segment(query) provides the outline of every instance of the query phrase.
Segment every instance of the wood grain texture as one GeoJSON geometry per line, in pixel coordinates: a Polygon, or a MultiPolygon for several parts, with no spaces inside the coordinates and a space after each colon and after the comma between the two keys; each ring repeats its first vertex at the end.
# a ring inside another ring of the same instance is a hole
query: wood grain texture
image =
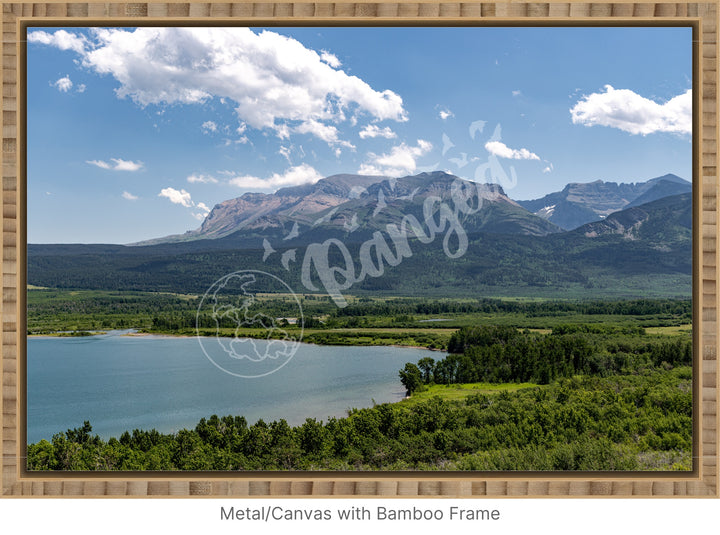
{"type": "Polygon", "coordinates": [[[9,496],[393,496],[403,497],[418,496],[718,496],[718,384],[717,351],[719,298],[717,288],[719,257],[718,247],[717,106],[717,2],[619,2],[364,2],[101,2],[3,2],[1,11],[2,101],[2,198],[1,202],[2,296],[0,307],[2,350],[0,357],[0,434],[2,495],[9,496]],[[694,402],[696,407],[694,451],[697,470],[692,475],[579,473],[534,474],[352,473],[338,475],[309,473],[251,474],[155,474],[145,479],[140,474],[26,474],[22,469],[22,427],[24,319],[17,314],[24,301],[24,254],[25,180],[22,164],[23,147],[21,133],[23,81],[18,70],[24,52],[18,37],[24,23],[61,24],[68,22],[94,24],[192,21],[214,24],[231,22],[240,25],[265,21],[333,23],[379,22],[452,24],[460,22],[480,25],[495,22],[549,23],[672,22],[698,24],[695,73],[697,127],[694,136],[694,261],[695,361],[694,402]]]}

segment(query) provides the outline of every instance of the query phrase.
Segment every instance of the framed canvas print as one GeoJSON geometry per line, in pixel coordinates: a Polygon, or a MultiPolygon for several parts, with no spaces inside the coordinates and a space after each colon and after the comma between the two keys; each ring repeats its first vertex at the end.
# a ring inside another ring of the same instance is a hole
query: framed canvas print
{"type": "Polygon", "coordinates": [[[4,6],[4,156],[3,447],[18,455],[2,462],[5,494],[162,495],[618,495],[716,495],[715,246],[715,11],[707,4],[149,4],[9,4],[4,6]]]}

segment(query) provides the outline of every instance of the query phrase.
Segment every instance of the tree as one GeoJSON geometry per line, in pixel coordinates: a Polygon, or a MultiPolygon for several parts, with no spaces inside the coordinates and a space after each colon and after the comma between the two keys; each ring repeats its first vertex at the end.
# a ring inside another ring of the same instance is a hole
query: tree
{"type": "Polygon", "coordinates": [[[430,383],[432,379],[432,374],[434,367],[435,362],[433,358],[429,357],[424,357],[418,361],[418,367],[422,370],[424,383],[430,383]]]}
{"type": "Polygon", "coordinates": [[[406,363],[405,367],[399,372],[401,382],[406,389],[408,397],[421,386],[423,382],[422,379],[422,374],[419,368],[414,363],[406,363]]]}

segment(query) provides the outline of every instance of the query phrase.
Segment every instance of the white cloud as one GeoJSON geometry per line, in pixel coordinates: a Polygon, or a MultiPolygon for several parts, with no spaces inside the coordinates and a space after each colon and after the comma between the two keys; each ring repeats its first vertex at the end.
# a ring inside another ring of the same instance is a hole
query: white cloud
{"type": "Polygon", "coordinates": [[[90,160],[85,162],[91,165],[94,165],[103,169],[118,171],[128,171],[132,172],[137,171],[143,168],[143,162],[136,162],[124,160],[117,158],[111,158],[110,160],[113,164],[100,160],[90,160]]]}
{"type": "Polygon", "coordinates": [[[248,137],[246,136],[241,136],[241,137],[234,140],[226,139],[225,142],[225,146],[229,146],[231,144],[246,144],[250,142],[248,137]]]}
{"type": "Polygon", "coordinates": [[[405,143],[392,148],[389,154],[377,155],[373,153],[368,154],[370,161],[362,164],[359,169],[358,173],[366,175],[383,175],[395,177],[411,174],[417,167],[417,159],[423,156],[432,150],[432,144],[426,140],[419,139],[415,147],[409,146],[405,143]]]}
{"type": "Polygon", "coordinates": [[[77,93],[81,93],[85,92],[86,89],[86,85],[84,84],[79,84],[76,89],[77,93]]]}
{"type": "Polygon", "coordinates": [[[143,162],[138,162],[128,161],[120,159],[111,158],[111,161],[115,163],[114,170],[121,171],[130,171],[132,172],[140,170],[143,166],[143,162]]]}
{"type": "Polygon", "coordinates": [[[122,194],[122,197],[127,200],[133,201],[138,199],[139,197],[132,194],[126,191],[125,190],[122,194]]]}
{"type": "Polygon", "coordinates": [[[552,163],[548,163],[548,164],[542,171],[542,173],[549,173],[553,171],[554,169],[554,167],[552,163]]]}
{"type": "Polygon", "coordinates": [[[52,85],[62,92],[68,92],[73,87],[73,83],[68,75],[67,75],[55,81],[52,85]]]}
{"type": "Polygon", "coordinates": [[[215,132],[216,132],[218,128],[216,123],[213,121],[206,121],[202,124],[201,129],[202,129],[204,133],[215,132]]]}
{"type": "Polygon", "coordinates": [[[192,183],[218,183],[217,179],[210,175],[200,174],[196,174],[194,173],[187,177],[187,182],[192,183]]]}
{"type": "Polygon", "coordinates": [[[368,124],[359,132],[359,136],[361,139],[381,137],[388,139],[396,138],[397,137],[390,127],[385,127],[381,129],[377,126],[373,124],[368,124]]]}
{"type": "Polygon", "coordinates": [[[305,134],[311,134],[326,142],[331,145],[339,144],[348,148],[353,149],[356,147],[347,141],[341,140],[340,141],[338,129],[334,126],[324,124],[314,120],[309,120],[302,123],[293,129],[294,132],[305,134]]]}
{"type": "Polygon", "coordinates": [[[290,157],[292,147],[281,146],[279,150],[278,149],[278,153],[287,159],[288,163],[292,163],[290,157]]]}
{"type": "Polygon", "coordinates": [[[521,90],[513,90],[512,92],[512,96],[520,96],[522,94],[521,90]]]}
{"type": "Polygon", "coordinates": [[[210,212],[210,208],[201,201],[194,206],[201,211],[200,212],[196,212],[192,214],[197,220],[201,221],[205,219],[210,212]]]}
{"type": "Polygon", "coordinates": [[[287,139],[289,139],[290,135],[290,129],[288,125],[286,124],[278,124],[275,129],[277,137],[282,140],[287,139]]]}
{"type": "Polygon", "coordinates": [[[319,172],[312,167],[306,164],[302,164],[298,166],[291,167],[282,174],[276,173],[265,179],[249,175],[235,176],[229,180],[229,184],[246,189],[276,189],[284,187],[315,183],[323,177],[319,172]]]}
{"type": "Polygon", "coordinates": [[[27,33],[28,42],[43,44],[53,46],[62,50],[72,50],[79,54],[84,54],[86,49],[87,41],[85,37],[62,30],[57,31],[52,34],[41,30],[38,30],[27,33]]]}
{"type": "Polygon", "coordinates": [[[439,117],[443,120],[445,120],[451,117],[454,117],[454,113],[448,109],[444,108],[439,111],[439,117]]]}
{"type": "Polygon", "coordinates": [[[690,134],[692,130],[692,94],[691,89],[662,104],[641,96],[629,89],[616,89],[606,84],[604,93],[595,93],[584,97],[570,110],[573,123],[591,126],[599,125],[617,128],[631,134],[645,135],[660,132],[690,134]]]}
{"type": "MultiPolygon", "coordinates": [[[[283,129],[287,122],[336,124],[345,120],[345,112],[351,110],[353,114],[366,114],[377,120],[407,121],[402,98],[391,90],[377,91],[361,79],[336,68],[340,63],[334,56],[309,49],[294,39],[266,30],[257,33],[248,28],[146,28],[133,29],[94,29],[91,44],[74,34],[61,30],[52,34],[39,31],[30,33],[32,40],[65,49],[71,48],[81,56],[80,65],[99,74],[109,74],[120,83],[115,93],[121,98],[129,98],[141,106],[153,104],[198,104],[214,98],[232,100],[239,120],[256,129],[274,129],[282,139],[290,133],[283,129]]],[[[316,128],[310,132],[322,131],[316,128]]]]}
{"type": "Polygon", "coordinates": [[[179,191],[171,187],[166,188],[162,189],[158,196],[167,198],[174,204],[179,204],[183,206],[189,208],[193,208],[194,204],[189,193],[183,189],[179,190],[179,191]]]}
{"type": "Polygon", "coordinates": [[[338,58],[333,54],[327,51],[323,50],[321,52],[321,60],[326,63],[330,66],[334,68],[339,68],[342,64],[338,58]]]}
{"type": "Polygon", "coordinates": [[[104,161],[98,160],[89,160],[91,161],[86,161],[87,164],[94,165],[103,169],[111,169],[112,167],[111,165],[104,161]]]}
{"type": "Polygon", "coordinates": [[[192,199],[190,193],[183,189],[179,190],[171,187],[167,187],[162,189],[158,196],[167,198],[174,204],[178,204],[186,208],[192,209],[191,216],[201,221],[210,213],[210,208],[205,203],[201,202],[195,203],[192,199]]]}
{"type": "Polygon", "coordinates": [[[539,156],[524,148],[518,149],[512,149],[500,141],[490,141],[485,144],[485,148],[489,153],[502,158],[524,160],[540,160],[539,156]]]}

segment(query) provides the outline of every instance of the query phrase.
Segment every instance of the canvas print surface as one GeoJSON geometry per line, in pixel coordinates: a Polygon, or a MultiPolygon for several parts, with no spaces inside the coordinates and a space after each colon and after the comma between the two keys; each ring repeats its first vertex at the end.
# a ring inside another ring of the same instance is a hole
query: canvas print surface
{"type": "Polygon", "coordinates": [[[58,28],[27,29],[27,465],[30,470],[405,471],[412,470],[681,471],[692,470],[692,83],[692,29],[679,27],[269,28],[58,28]]]}

